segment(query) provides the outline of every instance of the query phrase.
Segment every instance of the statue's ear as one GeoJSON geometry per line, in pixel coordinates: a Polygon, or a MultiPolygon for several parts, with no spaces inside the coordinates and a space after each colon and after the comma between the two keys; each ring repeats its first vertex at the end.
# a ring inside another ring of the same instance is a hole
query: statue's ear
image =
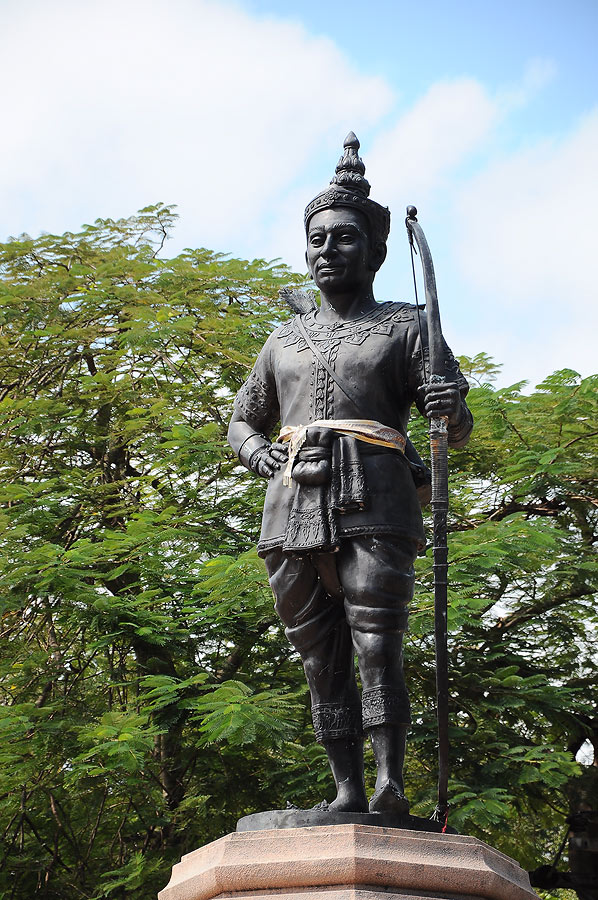
{"type": "Polygon", "coordinates": [[[379,241],[372,248],[370,254],[369,266],[372,271],[377,272],[385,261],[387,253],[387,244],[383,241],[379,241]]]}
{"type": "Polygon", "coordinates": [[[313,272],[309,261],[308,254],[307,250],[306,249],[305,255],[305,259],[307,268],[309,274],[313,279],[313,272]]]}

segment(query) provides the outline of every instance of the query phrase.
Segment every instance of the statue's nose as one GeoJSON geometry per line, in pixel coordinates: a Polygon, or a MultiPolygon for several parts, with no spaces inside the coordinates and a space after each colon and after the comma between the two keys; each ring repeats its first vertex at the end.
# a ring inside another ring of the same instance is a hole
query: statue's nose
{"type": "Polygon", "coordinates": [[[328,235],[326,238],[322,247],[322,255],[327,257],[336,253],[336,246],[333,235],[328,235]]]}

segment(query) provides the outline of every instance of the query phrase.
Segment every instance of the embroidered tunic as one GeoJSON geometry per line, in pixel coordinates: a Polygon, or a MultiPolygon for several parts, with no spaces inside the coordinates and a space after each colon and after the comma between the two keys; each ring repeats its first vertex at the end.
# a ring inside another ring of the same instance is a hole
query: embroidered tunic
{"type": "MultiPolygon", "coordinates": [[[[323,419],[371,419],[395,429],[405,436],[411,407],[415,402],[423,413],[423,399],[417,392],[423,382],[422,351],[415,307],[407,303],[385,302],[358,319],[346,323],[320,324],[315,310],[301,317],[310,338],[330,365],[350,387],[354,402],[350,400],[308,347],[297,326],[297,317],[275,330],[267,340],[249,376],[236,397],[235,408],[251,426],[269,437],[278,421],[284,426],[295,426],[323,419]]],[[[413,540],[421,547],[425,545],[421,510],[409,465],[402,453],[359,445],[367,488],[367,501],[364,507],[340,516],[338,527],[339,537],[369,534],[393,534],[413,540]]],[[[264,556],[271,548],[283,546],[296,488],[284,486],[281,470],[268,481],[258,552],[264,556]]],[[[450,350],[446,347],[447,378],[458,383],[463,399],[469,388],[450,350]]],[[[449,443],[458,443],[471,429],[471,415],[465,406],[466,415],[456,428],[449,428],[449,443]]],[[[427,334],[425,314],[421,313],[425,357],[427,353],[427,334]]]]}

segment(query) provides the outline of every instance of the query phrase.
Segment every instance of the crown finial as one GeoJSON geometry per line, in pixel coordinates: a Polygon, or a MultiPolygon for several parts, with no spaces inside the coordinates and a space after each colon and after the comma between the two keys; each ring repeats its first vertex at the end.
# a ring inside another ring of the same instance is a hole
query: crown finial
{"type": "Polygon", "coordinates": [[[360,143],[355,134],[351,131],[344,140],[344,152],[335,169],[335,175],[330,184],[336,184],[350,190],[356,191],[364,197],[368,197],[370,190],[369,182],[364,178],[365,166],[358,154],[360,143]]]}

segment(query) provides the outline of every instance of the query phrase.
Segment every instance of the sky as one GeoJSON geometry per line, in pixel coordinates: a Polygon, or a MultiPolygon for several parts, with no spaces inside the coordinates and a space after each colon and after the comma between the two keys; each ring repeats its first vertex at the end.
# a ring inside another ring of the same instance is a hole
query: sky
{"type": "Polygon", "coordinates": [[[98,217],[123,218],[154,202],[177,204],[180,220],[165,253],[200,246],[246,258],[282,259],[299,272],[305,272],[302,214],[306,203],[330,182],[348,130],[358,135],[373,198],[392,210],[389,256],[374,284],[377,300],[414,300],[404,220],[406,205],[415,204],[434,259],[444,332],[455,354],[489,353],[502,366],[501,385],[526,380],[533,386],[557,368],[571,368],[585,376],[597,371],[596,235],[595,211],[598,207],[598,0],[489,0],[415,3],[402,0],[306,0],[294,3],[271,0],[0,0],[0,76],[2,88],[2,138],[0,142],[0,240],[23,233],[74,231],[98,217]]]}

